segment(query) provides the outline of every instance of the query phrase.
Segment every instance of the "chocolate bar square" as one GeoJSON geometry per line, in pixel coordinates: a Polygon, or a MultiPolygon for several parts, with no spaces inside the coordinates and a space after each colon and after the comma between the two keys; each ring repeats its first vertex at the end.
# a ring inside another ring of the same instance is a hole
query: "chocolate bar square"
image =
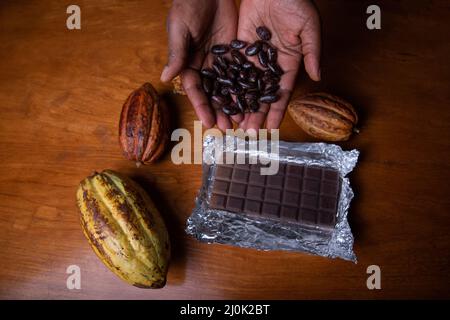
{"type": "Polygon", "coordinates": [[[294,223],[302,225],[329,229],[334,227],[336,223],[338,202],[341,182],[338,171],[332,168],[285,163],[279,163],[279,171],[274,175],[260,175],[261,164],[233,165],[217,165],[213,179],[213,183],[210,201],[210,208],[230,211],[239,214],[268,218],[284,222],[294,223]]]}

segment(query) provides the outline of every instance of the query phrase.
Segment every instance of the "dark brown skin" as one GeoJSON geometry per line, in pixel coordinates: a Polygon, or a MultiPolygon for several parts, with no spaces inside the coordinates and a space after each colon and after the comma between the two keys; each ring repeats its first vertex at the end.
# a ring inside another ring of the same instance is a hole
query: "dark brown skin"
{"type": "MultiPolygon", "coordinates": [[[[167,65],[164,69],[161,76],[161,81],[169,81],[181,73],[183,86],[199,118],[205,127],[210,128],[216,124],[222,130],[233,127],[229,117],[220,110],[212,108],[202,88],[199,70],[212,64],[212,55],[208,55],[210,48],[216,44],[228,44],[236,37],[238,16],[234,1],[226,0],[174,0],[168,18],[167,24],[169,39],[169,56],[167,65]]],[[[242,115],[233,116],[234,121],[239,122],[243,119],[242,115]]]]}
{"type": "MultiPolygon", "coordinates": [[[[169,57],[167,66],[162,70],[161,81],[169,81],[181,73],[184,88],[195,109],[197,115],[205,127],[209,128],[216,125],[223,130],[232,127],[232,121],[220,110],[214,110],[210,105],[205,94],[202,89],[198,70],[211,64],[212,56],[207,54],[213,44],[229,43],[236,38],[252,43],[257,39],[256,28],[263,25],[267,27],[272,33],[271,43],[278,48],[278,62],[285,73],[281,78],[280,87],[281,98],[269,108],[267,104],[261,106],[258,112],[244,115],[240,114],[230,117],[244,129],[256,129],[261,128],[265,120],[268,130],[278,128],[283,118],[295,81],[301,61],[304,61],[306,70],[311,78],[316,81],[320,81],[320,69],[319,65],[320,49],[320,22],[318,14],[312,2],[308,0],[242,0],[239,11],[239,17],[233,0],[174,0],[168,19],[169,47],[169,57]]],[[[258,58],[254,56],[251,60],[255,63],[258,58]]]]}
{"type": "Polygon", "coordinates": [[[318,13],[311,1],[307,0],[285,0],[281,1],[269,0],[242,0],[239,15],[238,38],[251,43],[258,38],[255,31],[258,26],[266,26],[271,32],[272,36],[270,41],[278,50],[278,62],[284,72],[280,82],[280,100],[270,105],[263,104],[258,112],[246,114],[244,119],[239,126],[244,129],[258,129],[262,127],[265,120],[267,129],[275,129],[279,127],[284,116],[290,96],[295,84],[295,80],[302,60],[304,61],[306,70],[311,79],[316,81],[320,81],[320,68],[319,64],[320,54],[320,21],[318,13]]]}

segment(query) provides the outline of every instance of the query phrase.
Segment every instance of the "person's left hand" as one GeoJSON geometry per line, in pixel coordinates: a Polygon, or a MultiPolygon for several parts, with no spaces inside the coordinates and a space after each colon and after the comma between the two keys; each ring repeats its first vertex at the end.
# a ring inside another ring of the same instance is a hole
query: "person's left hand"
{"type": "Polygon", "coordinates": [[[320,51],[320,21],[319,16],[312,2],[308,0],[242,0],[239,15],[238,38],[251,43],[258,39],[255,30],[258,26],[266,26],[272,33],[271,43],[278,49],[278,62],[284,72],[280,82],[280,99],[271,105],[263,104],[258,112],[245,114],[244,120],[239,124],[243,130],[261,128],[265,120],[267,129],[277,129],[280,125],[292,92],[302,58],[305,64],[305,68],[311,79],[320,81],[320,69],[319,65],[320,51]]]}

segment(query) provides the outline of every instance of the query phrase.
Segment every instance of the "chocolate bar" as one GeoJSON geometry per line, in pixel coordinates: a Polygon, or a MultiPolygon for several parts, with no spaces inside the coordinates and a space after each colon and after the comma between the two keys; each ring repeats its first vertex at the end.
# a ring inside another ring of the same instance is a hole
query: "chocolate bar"
{"type": "Polygon", "coordinates": [[[334,228],[336,221],[337,210],[340,187],[340,180],[338,171],[332,168],[328,168],[287,163],[279,163],[279,172],[274,175],[260,175],[261,164],[254,164],[216,165],[213,173],[214,177],[210,199],[210,207],[250,216],[263,217],[280,221],[322,228],[334,228]]]}

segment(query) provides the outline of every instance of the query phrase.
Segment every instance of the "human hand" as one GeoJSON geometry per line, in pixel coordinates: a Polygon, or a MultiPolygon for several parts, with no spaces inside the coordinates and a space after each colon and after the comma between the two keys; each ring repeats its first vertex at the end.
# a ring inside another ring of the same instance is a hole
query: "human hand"
{"type": "MultiPolygon", "coordinates": [[[[220,110],[212,109],[202,88],[199,70],[212,64],[212,56],[208,54],[213,44],[228,43],[236,37],[237,27],[237,10],[233,0],[174,0],[168,18],[167,25],[169,41],[169,53],[168,62],[161,75],[161,81],[170,81],[181,72],[183,86],[193,106],[198,117],[206,128],[210,128],[216,124],[222,130],[233,127],[230,118],[220,110]]],[[[239,122],[243,119],[242,114],[233,116],[234,121],[239,122]]]]}
{"type": "Polygon", "coordinates": [[[254,29],[260,26],[266,26],[272,33],[271,43],[278,49],[278,63],[284,71],[280,81],[280,99],[270,105],[262,104],[258,112],[245,114],[244,120],[240,123],[240,127],[245,130],[250,129],[259,129],[266,119],[266,126],[269,130],[278,128],[283,118],[297,75],[302,58],[305,64],[305,68],[311,79],[320,81],[320,21],[319,16],[312,2],[308,0],[285,0],[281,1],[269,0],[242,0],[239,13],[238,39],[251,43],[258,39],[254,29]]]}

